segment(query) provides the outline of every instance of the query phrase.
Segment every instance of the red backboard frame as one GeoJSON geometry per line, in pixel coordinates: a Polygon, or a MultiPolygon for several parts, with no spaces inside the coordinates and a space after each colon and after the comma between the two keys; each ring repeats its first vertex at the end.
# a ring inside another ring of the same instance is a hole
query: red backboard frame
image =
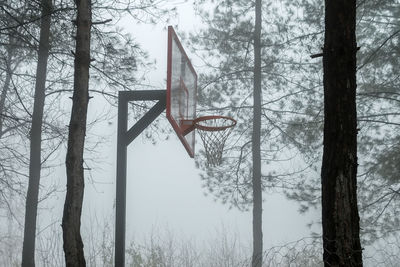
{"type": "Polygon", "coordinates": [[[190,157],[194,158],[195,148],[195,134],[193,125],[193,121],[196,117],[197,89],[197,75],[181,43],[172,26],[168,26],[168,41],[167,64],[167,90],[166,111],[166,115],[176,133],[190,157]],[[179,72],[176,68],[177,66],[176,57],[180,57],[180,65],[184,64],[184,71],[189,70],[187,76],[184,72],[184,77],[181,76],[182,72],[182,65],[179,72]],[[179,98],[177,101],[174,97],[179,98]],[[185,98],[182,102],[181,98],[185,98]],[[183,108],[185,112],[181,112],[183,108]],[[187,80],[184,79],[188,76],[187,80]]]}

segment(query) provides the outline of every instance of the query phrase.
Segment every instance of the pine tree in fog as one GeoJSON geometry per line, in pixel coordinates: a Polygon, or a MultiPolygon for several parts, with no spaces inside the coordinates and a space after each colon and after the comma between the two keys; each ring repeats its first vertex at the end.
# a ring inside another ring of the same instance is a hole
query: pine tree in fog
{"type": "Polygon", "coordinates": [[[35,249],[36,227],[37,210],[38,204],[41,167],[41,154],[42,144],[41,146],[43,116],[44,108],[47,65],[48,58],[50,47],[50,29],[52,6],[52,0],[42,0],[41,5],[42,9],[40,31],[38,54],[38,59],[36,77],[34,101],[34,106],[32,116],[32,122],[30,132],[30,149],[29,172],[29,181],[26,200],[23,250],[22,255],[22,266],[35,266],[35,249]]]}
{"type": "Polygon", "coordinates": [[[253,112],[252,147],[252,179],[253,201],[253,244],[252,267],[261,267],[263,260],[263,244],[262,221],[262,198],[261,165],[261,130],[262,126],[261,122],[262,88],[261,53],[261,39],[262,17],[262,0],[257,0],[255,3],[255,17],[254,38],[253,42],[254,50],[254,76],[253,80],[254,82],[253,105],[254,105],[253,112]]]}
{"type": "Polygon", "coordinates": [[[253,266],[261,266],[264,253],[262,243],[262,191],[284,183],[280,177],[287,176],[292,170],[277,169],[276,162],[285,160],[280,158],[279,154],[286,152],[290,145],[276,142],[282,133],[279,120],[282,114],[279,109],[284,93],[276,84],[286,84],[285,78],[274,73],[283,72],[283,65],[279,65],[279,55],[274,53],[273,43],[279,41],[279,36],[275,34],[270,34],[271,29],[269,25],[272,12],[276,6],[258,1],[222,1],[211,11],[207,11],[208,5],[200,6],[205,8],[201,14],[208,26],[192,36],[193,49],[200,51],[206,51],[202,55],[207,66],[211,71],[200,76],[201,84],[199,92],[200,104],[203,112],[219,114],[228,114],[238,120],[238,124],[231,135],[229,144],[225,150],[225,158],[223,164],[216,168],[209,168],[198,161],[200,168],[204,170],[202,178],[207,189],[224,203],[243,209],[253,205],[253,266]]]}
{"type": "MultiPolygon", "coordinates": [[[[362,240],[366,246],[386,237],[398,234],[398,223],[397,216],[392,215],[399,213],[398,197],[399,183],[397,170],[399,153],[398,143],[399,135],[397,119],[399,112],[399,101],[397,89],[399,85],[398,51],[397,47],[398,33],[395,23],[399,17],[396,0],[380,1],[371,0],[357,2],[357,41],[359,49],[357,56],[357,83],[358,143],[358,193],[362,240]]],[[[285,129],[289,136],[297,141],[298,148],[310,159],[309,163],[314,173],[309,172],[302,175],[293,188],[287,191],[289,197],[301,202],[303,212],[320,205],[320,181],[318,176],[319,166],[322,155],[323,101],[322,91],[321,58],[307,59],[298,60],[292,60],[295,65],[294,72],[306,73],[298,82],[303,86],[307,86],[308,90],[298,95],[298,101],[293,102],[293,108],[297,113],[288,122],[285,129]]],[[[301,17],[293,16],[296,31],[291,35],[293,41],[286,48],[294,55],[302,53],[310,55],[315,54],[323,45],[323,17],[324,11],[322,1],[311,1],[306,4],[298,2],[291,3],[292,7],[302,8],[301,17]]],[[[291,89],[292,93],[297,90],[291,89]]]]}
{"type": "Polygon", "coordinates": [[[74,86],[73,101],[69,128],[68,147],[66,159],[67,185],[67,189],[62,222],[65,258],[66,266],[86,266],[83,248],[83,244],[80,230],[85,181],[84,180],[83,158],[86,130],[87,112],[89,100],[89,68],[91,59],[90,46],[91,38],[92,16],[91,10],[92,6],[91,0],[78,0],[76,3],[77,11],[76,24],[77,28],[76,33],[76,43],[74,69],[74,86]]]}

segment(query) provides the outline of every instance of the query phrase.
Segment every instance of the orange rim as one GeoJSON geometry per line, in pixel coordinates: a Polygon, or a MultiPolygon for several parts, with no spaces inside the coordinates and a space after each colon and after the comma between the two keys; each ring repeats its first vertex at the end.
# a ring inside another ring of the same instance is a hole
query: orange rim
{"type": "Polygon", "coordinates": [[[196,118],[193,122],[194,125],[196,129],[199,129],[205,131],[220,131],[233,127],[237,124],[237,121],[234,119],[230,117],[226,116],[210,115],[212,116],[204,116],[196,118]],[[216,119],[223,119],[231,122],[231,124],[223,126],[209,126],[201,125],[198,123],[210,120],[214,120],[216,119]]]}

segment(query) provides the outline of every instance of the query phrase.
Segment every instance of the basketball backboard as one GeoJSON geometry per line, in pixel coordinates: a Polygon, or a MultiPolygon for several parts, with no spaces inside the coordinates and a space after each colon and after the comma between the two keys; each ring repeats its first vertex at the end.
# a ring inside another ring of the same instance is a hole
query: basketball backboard
{"type": "Polygon", "coordinates": [[[166,111],[167,117],[176,133],[190,156],[190,157],[194,157],[195,140],[195,131],[193,131],[193,121],[196,117],[197,87],[197,75],[174,30],[172,26],[168,26],[168,33],[167,78],[167,96],[166,111]]]}

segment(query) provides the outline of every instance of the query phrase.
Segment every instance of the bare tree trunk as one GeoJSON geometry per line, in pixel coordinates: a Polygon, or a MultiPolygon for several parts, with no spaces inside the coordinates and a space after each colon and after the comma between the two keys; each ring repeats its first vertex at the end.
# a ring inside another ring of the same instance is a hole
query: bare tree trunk
{"type": "Polygon", "coordinates": [[[66,159],[67,189],[62,224],[66,267],[77,267],[86,266],[84,255],[83,244],[80,232],[82,207],[84,192],[84,178],[83,161],[84,145],[86,130],[87,112],[89,96],[88,93],[89,73],[90,57],[91,15],[91,0],[76,0],[77,10],[77,20],[76,18],[77,29],[75,59],[74,84],[73,103],[69,128],[68,147],[66,159]]]}
{"type": "Polygon", "coordinates": [[[263,249],[262,220],[262,196],[261,173],[261,154],[260,150],[261,128],[261,46],[260,42],[261,34],[261,0],[256,0],[255,11],[256,14],[255,19],[254,46],[254,89],[253,100],[254,104],[253,113],[252,153],[253,169],[252,185],[253,187],[253,244],[252,267],[262,267],[263,249]]]}
{"type": "Polygon", "coordinates": [[[359,217],[357,203],[357,125],[356,102],[356,54],[357,48],[355,32],[356,24],[356,0],[325,0],[325,39],[323,63],[324,71],[324,105],[325,109],[323,158],[321,175],[322,181],[322,213],[324,253],[323,257],[325,266],[362,266],[362,254],[359,235],[359,217]]]}
{"type": "Polygon", "coordinates": [[[50,46],[49,41],[51,18],[52,4],[52,0],[41,0],[42,10],[42,16],[41,21],[37,69],[36,73],[36,77],[34,101],[34,105],[32,117],[32,124],[30,132],[30,154],[29,177],[29,181],[26,202],[24,236],[22,258],[22,266],[30,267],[35,266],[35,246],[36,228],[37,212],[39,188],[41,167],[41,139],[43,112],[45,99],[45,86],[46,80],[47,64],[50,46]]]}

